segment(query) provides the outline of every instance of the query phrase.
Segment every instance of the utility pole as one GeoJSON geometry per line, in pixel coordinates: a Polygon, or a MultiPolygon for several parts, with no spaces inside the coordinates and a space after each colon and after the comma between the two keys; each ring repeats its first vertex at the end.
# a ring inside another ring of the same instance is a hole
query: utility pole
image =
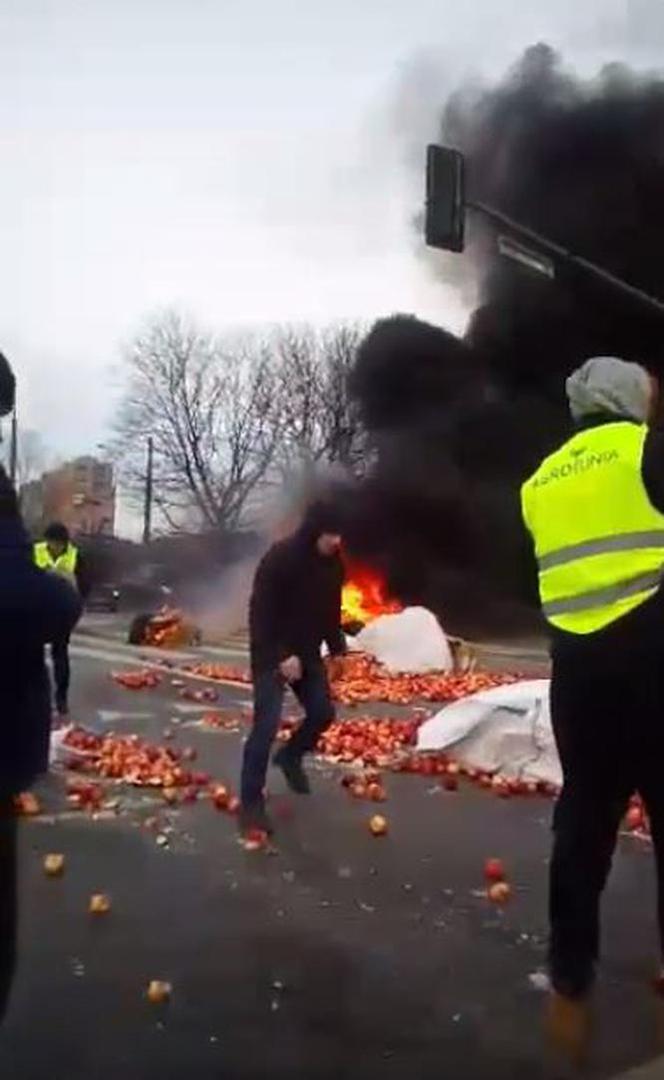
{"type": "Polygon", "coordinates": [[[9,465],[9,470],[12,486],[16,487],[17,469],[17,460],[18,450],[17,441],[18,437],[17,422],[16,404],[14,403],[11,420],[10,450],[9,465]]]}
{"type": "Polygon", "coordinates": [[[154,448],[153,437],[149,436],[147,442],[147,462],[145,486],[144,503],[143,543],[147,545],[151,540],[152,509],[153,497],[153,462],[154,448]]]}

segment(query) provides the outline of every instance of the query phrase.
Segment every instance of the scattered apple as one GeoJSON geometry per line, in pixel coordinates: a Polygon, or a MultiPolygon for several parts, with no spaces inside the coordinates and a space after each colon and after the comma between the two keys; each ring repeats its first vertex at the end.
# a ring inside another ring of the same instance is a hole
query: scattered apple
{"type": "Polygon", "coordinates": [[[484,870],[484,875],[487,882],[491,883],[502,882],[505,878],[505,873],[503,864],[501,860],[497,858],[488,858],[485,863],[484,870]]]}
{"type": "Polygon", "coordinates": [[[457,791],[459,786],[458,775],[456,774],[452,774],[448,773],[442,777],[442,785],[445,790],[449,792],[457,791]]]}
{"type": "Polygon", "coordinates": [[[250,852],[260,850],[266,846],[268,839],[268,834],[263,830],[256,828],[250,828],[244,834],[242,838],[242,843],[245,850],[250,852]]]}
{"type": "Polygon", "coordinates": [[[506,881],[499,881],[491,884],[487,892],[487,896],[491,902],[500,905],[504,904],[510,899],[511,893],[511,887],[506,881]]]}
{"type": "Polygon", "coordinates": [[[25,792],[16,796],[14,802],[16,812],[21,815],[28,816],[33,816],[38,815],[41,811],[41,806],[36,796],[30,792],[25,792]]]}
{"type": "Polygon", "coordinates": [[[222,784],[219,784],[214,787],[212,791],[212,800],[215,806],[219,810],[228,810],[231,796],[226,786],[222,784]]]}
{"type": "Polygon", "coordinates": [[[382,837],[386,835],[388,831],[388,823],[386,818],[381,815],[373,815],[369,822],[369,829],[374,837],[382,837]]]}
{"type": "Polygon", "coordinates": [[[373,782],[368,785],[366,792],[368,797],[371,801],[378,802],[386,801],[386,793],[384,787],[379,782],[373,782]]]}
{"type": "Polygon", "coordinates": [[[628,828],[633,831],[643,828],[645,820],[643,811],[639,805],[631,805],[626,816],[626,823],[628,828]]]}
{"type": "Polygon", "coordinates": [[[45,856],[43,862],[43,867],[47,876],[61,876],[64,870],[65,862],[65,858],[63,854],[57,853],[50,853],[45,856]]]}
{"type": "Polygon", "coordinates": [[[152,980],[149,984],[146,993],[147,1000],[154,1004],[161,1004],[166,1002],[170,999],[172,992],[172,985],[168,982],[160,980],[152,980]]]}
{"type": "Polygon", "coordinates": [[[101,894],[94,894],[90,897],[88,909],[90,914],[105,914],[109,912],[111,908],[111,901],[109,895],[100,893],[101,894]]]}

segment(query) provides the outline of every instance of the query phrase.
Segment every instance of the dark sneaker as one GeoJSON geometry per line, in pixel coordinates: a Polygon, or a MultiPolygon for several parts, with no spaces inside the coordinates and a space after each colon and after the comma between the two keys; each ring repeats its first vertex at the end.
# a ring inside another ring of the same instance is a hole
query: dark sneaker
{"type": "Polygon", "coordinates": [[[272,823],[263,805],[255,805],[241,808],[239,815],[239,825],[240,831],[243,835],[253,831],[258,831],[266,833],[269,836],[273,834],[274,830],[272,823]]]}
{"type": "Polygon", "coordinates": [[[277,751],[273,758],[273,764],[281,769],[284,775],[288,787],[295,793],[305,795],[310,794],[311,790],[310,783],[307,775],[303,768],[301,759],[292,757],[288,755],[286,746],[277,751]]]}

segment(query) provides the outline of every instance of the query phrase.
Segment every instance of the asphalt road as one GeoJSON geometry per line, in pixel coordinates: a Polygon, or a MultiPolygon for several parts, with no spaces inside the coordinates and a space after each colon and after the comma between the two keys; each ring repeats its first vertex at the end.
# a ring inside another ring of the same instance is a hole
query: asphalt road
{"type": "MultiPolygon", "coordinates": [[[[544,965],[546,867],[551,806],[544,800],[503,801],[472,789],[445,794],[422,777],[387,776],[389,837],[373,840],[366,827],[370,806],[347,798],[333,769],[315,768],[315,796],[304,800],[285,794],[279,777],[271,777],[272,811],[278,825],[277,853],[246,853],[237,842],[233,820],[204,803],[158,814],[169,841],[164,849],[142,824],[155,805],[134,792],[120,795],[123,812],[108,821],[63,813],[62,780],[51,776],[39,792],[51,817],[21,822],[19,838],[19,913],[18,958],[11,999],[0,1036],[0,1076],[5,1080],[182,1080],[243,1080],[247,1078],[451,1078],[552,1080],[563,1074],[546,1059],[539,1030],[543,998],[529,978],[544,965]],[[482,894],[482,865],[489,854],[504,858],[516,893],[504,913],[490,906],[482,894]],[[172,981],[173,999],[165,1007],[150,1006],[142,995],[149,979],[172,981]],[[86,911],[89,894],[108,891],[114,904],[110,915],[93,921],[86,911]],[[42,870],[43,854],[56,851],[67,856],[64,877],[48,880],[42,870]]],[[[610,1077],[655,1055],[656,1005],[647,987],[655,948],[653,872],[647,849],[627,839],[621,845],[605,909],[605,962],[597,997],[597,1035],[591,1076],[610,1077]]],[[[110,681],[109,669],[122,665],[120,645],[78,640],[73,701],[76,718],[92,727],[139,732],[160,740],[166,727],[177,730],[175,744],[197,747],[201,769],[234,784],[241,750],[240,735],[201,729],[195,708],[179,702],[170,686],[133,695],[110,681]]],[[[247,695],[228,691],[223,700],[241,710],[247,695]]]]}

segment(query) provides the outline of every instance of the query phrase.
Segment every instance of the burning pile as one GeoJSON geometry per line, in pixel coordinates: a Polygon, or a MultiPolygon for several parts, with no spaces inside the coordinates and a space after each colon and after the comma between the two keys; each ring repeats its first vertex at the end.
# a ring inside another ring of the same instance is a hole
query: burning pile
{"type": "Polygon", "coordinates": [[[200,630],[187,620],[181,610],[164,606],[153,616],[140,615],[135,618],[130,629],[129,640],[131,644],[163,648],[176,648],[200,643],[200,630]]]}
{"type": "Polygon", "coordinates": [[[342,627],[349,633],[354,633],[380,615],[399,613],[403,606],[397,601],[389,597],[386,583],[376,571],[360,564],[345,559],[346,578],[342,592],[342,627]]]}

